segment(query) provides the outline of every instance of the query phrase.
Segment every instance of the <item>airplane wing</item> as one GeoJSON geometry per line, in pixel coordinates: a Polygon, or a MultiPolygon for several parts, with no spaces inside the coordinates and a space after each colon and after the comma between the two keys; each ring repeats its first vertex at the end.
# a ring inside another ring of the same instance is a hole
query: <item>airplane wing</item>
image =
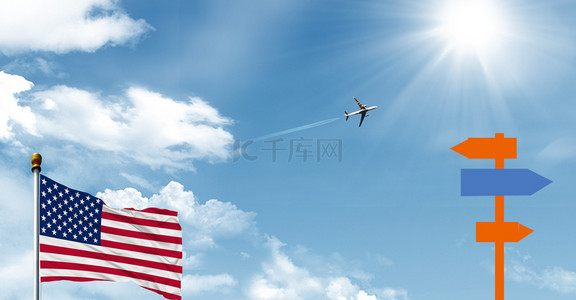
{"type": "Polygon", "coordinates": [[[362,109],[364,108],[364,105],[362,105],[354,96],[354,99],[357,103],[361,110],[362,109]]]}
{"type": "Polygon", "coordinates": [[[361,127],[363,121],[366,115],[366,112],[364,112],[361,114],[361,118],[360,122],[359,127],[361,127]]]}

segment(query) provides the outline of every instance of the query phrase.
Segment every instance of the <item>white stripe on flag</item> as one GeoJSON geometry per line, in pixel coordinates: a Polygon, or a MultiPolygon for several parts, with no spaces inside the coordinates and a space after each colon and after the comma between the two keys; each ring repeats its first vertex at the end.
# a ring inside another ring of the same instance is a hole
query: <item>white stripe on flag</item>
{"type": "MultiPolygon", "coordinates": [[[[62,247],[71,249],[75,249],[84,251],[97,252],[104,254],[110,255],[114,255],[122,257],[132,258],[136,256],[133,251],[111,248],[91,245],[69,241],[64,240],[40,235],[40,244],[50,245],[62,247]],[[98,249],[94,249],[95,247],[99,247],[98,249]]],[[[145,261],[161,263],[167,264],[171,265],[182,266],[182,260],[174,258],[169,258],[153,254],[138,253],[137,258],[145,261]]]]}

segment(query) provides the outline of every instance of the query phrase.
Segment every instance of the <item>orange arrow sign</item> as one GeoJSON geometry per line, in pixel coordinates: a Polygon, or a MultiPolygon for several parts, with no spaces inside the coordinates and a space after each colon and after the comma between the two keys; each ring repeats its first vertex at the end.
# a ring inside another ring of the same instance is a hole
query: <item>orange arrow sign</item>
{"type": "Polygon", "coordinates": [[[476,242],[518,242],[528,235],[533,232],[533,230],[516,222],[476,222],[476,242]]]}
{"type": "Polygon", "coordinates": [[[503,133],[496,133],[495,138],[469,138],[465,141],[451,148],[453,150],[470,159],[517,159],[517,138],[505,138],[503,133]]]}

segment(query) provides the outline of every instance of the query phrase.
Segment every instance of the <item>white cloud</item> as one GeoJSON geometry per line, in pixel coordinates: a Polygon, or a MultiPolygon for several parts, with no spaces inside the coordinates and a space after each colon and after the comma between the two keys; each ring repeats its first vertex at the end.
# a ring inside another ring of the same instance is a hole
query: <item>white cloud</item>
{"type": "Polygon", "coordinates": [[[122,172],[121,171],[120,175],[128,180],[129,182],[146,189],[147,190],[152,191],[154,190],[154,186],[145,178],[134,174],[130,174],[122,172]]]}
{"type": "Polygon", "coordinates": [[[531,284],[543,288],[547,288],[562,293],[572,293],[576,292],[576,272],[567,270],[558,266],[548,267],[540,272],[534,270],[526,265],[526,264],[515,261],[505,269],[506,276],[517,282],[522,282],[531,284]]]}
{"type": "Polygon", "coordinates": [[[14,135],[14,126],[17,125],[22,126],[28,133],[37,134],[35,128],[36,124],[36,120],[34,115],[29,107],[20,105],[16,95],[19,93],[30,90],[34,84],[21,76],[8,74],[0,70],[0,140],[4,140],[12,138],[14,135]]]}
{"type": "Polygon", "coordinates": [[[376,292],[377,296],[378,294],[378,299],[383,300],[409,300],[407,291],[403,289],[385,288],[377,291],[376,292]]]}
{"type": "Polygon", "coordinates": [[[576,272],[565,269],[559,266],[549,266],[539,270],[533,266],[531,262],[532,258],[530,255],[523,254],[517,251],[510,251],[507,248],[507,253],[509,253],[511,257],[510,262],[505,265],[505,277],[517,282],[526,283],[542,288],[546,288],[564,294],[576,293],[576,272]]]}
{"type": "Polygon", "coordinates": [[[249,234],[256,234],[255,220],[256,214],[252,212],[246,212],[239,209],[232,203],[212,199],[203,204],[198,203],[193,192],[184,190],[184,186],[178,182],[172,181],[158,193],[149,198],[143,197],[141,193],[135,189],[129,188],[115,191],[107,189],[103,192],[95,195],[112,207],[142,209],[148,207],[155,207],[171,209],[178,211],[180,220],[190,226],[184,234],[188,237],[186,244],[193,248],[207,248],[215,246],[215,239],[219,237],[249,234]]]}
{"type": "Polygon", "coordinates": [[[558,291],[562,293],[571,293],[576,292],[576,272],[566,270],[558,266],[545,269],[541,277],[544,286],[553,290],[558,291]]]}
{"type": "MultiPolygon", "coordinates": [[[[147,207],[158,207],[178,210],[184,229],[187,250],[206,250],[216,245],[215,241],[226,237],[256,234],[255,213],[242,211],[233,204],[212,199],[203,204],[198,203],[193,192],[184,190],[183,184],[172,181],[158,193],[146,199],[138,190],[131,188],[114,191],[108,189],[96,195],[109,205],[117,207],[132,207],[140,209],[147,207]]],[[[386,288],[367,291],[352,283],[351,278],[344,275],[324,274],[321,270],[318,276],[305,267],[296,265],[288,255],[282,251],[283,243],[275,237],[267,237],[264,245],[270,258],[262,260],[261,270],[256,272],[248,282],[242,282],[246,299],[257,300],[272,299],[276,300],[289,299],[372,300],[408,300],[407,291],[400,289],[386,288]]],[[[184,275],[183,291],[193,295],[211,291],[217,293],[236,287],[238,283],[232,275],[225,273],[216,275],[184,275]]],[[[196,267],[200,265],[199,258],[202,254],[196,254],[189,258],[190,264],[196,267]]],[[[240,252],[241,257],[247,257],[240,252]]]]}
{"type": "MultiPolygon", "coordinates": [[[[125,96],[111,96],[107,99],[99,94],[65,86],[58,86],[42,91],[32,93],[35,103],[32,113],[28,107],[17,106],[17,100],[12,95],[24,89],[26,81],[21,77],[16,77],[24,81],[18,85],[14,84],[4,93],[12,97],[0,102],[10,104],[4,119],[23,124],[29,133],[37,133],[58,140],[78,143],[90,149],[110,151],[129,157],[139,163],[155,168],[163,167],[170,170],[181,169],[193,170],[192,160],[203,159],[213,162],[226,159],[229,155],[229,149],[233,141],[233,136],[222,127],[231,124],[230,120],[220,115],[218,111],[200,98],[191,98],[186,102],[180,102],[143,88],[132,87],[127,90],[125,96]]],[[[0,125],[2,120],[0,111],[0,125]]],[[[6,125],[7,130],[11,129],[6,125]]]]}
{"type": "Polygon", "coordinates": [[[195,295],[203,292],[214,291],[220,291],[225,288],[230,287],[236,286],[237,284],[236,280],[232,276],[228,274],[220,274],[218,275],[185,275],[182,279],[182,290],[183,294],[190,295],[195,295]]]}
{"type": "Polygon", "coordinates": [[[380,290],[375,293],[370,293],[353,284],[349,278],[344,276],[331,276],[313,275],[310,271],[305,268],[295,265],[291,259],[280,249],[285,245],[274,237],[269,237],[267,243],[271,256],[270,260],[263,263],[261,273],[254,276],[246,292],[248,298],[255,300],[273,299],[276,300],[288,299],[292,300],[305,299],[355,300],[408,300],[406,291],[387,288],[380,290]]]}
{"type": "Polygon", "coordinates": [[[33,274],[33,269],[32,265],[33,259],[33,251],[27,251],[13,255],[7,255],[6,251],[2,251],[3,255],[0,259],[0,282],[2,282],[2,294],[0,297],[3,299],[28,299],[32,297],[32,290],[33,286],[32,282],[33,274]]]}
{"type": "Polygon", "coordinates": [[[49,1],[35,0],[20,0],[18,1],[0,1],[0,28],[6,29],[0,31],[0,52],[8,55],[32,51],[48,51],[58,53],[64,53],[75,51],[93,52],[106,45],[115,46],[131,43],[153,28],[143,20],[135,20],[129,17],[119,6],[119,1],[115,0],[53,0],[49,1]]]}
{"type": "Polygon", "coordinates": [[[148,207],[148,199],[143,197],[141,193],[137,190],[133,188],[126,188],[122,190],[113,190],[107,189],[103,192],[96,193],[96,197],[102,199],[109,206],[117,208],[126,208],[143,209],[148,207]]]}
{"type": "Polygon", "coordinates": [[[9,63],[0,67],[2,69],[6,72],[11,72],[31,74],[41,74],[49,77],[64,78],[68,75],[64,72],[60,71],[60,66],[52,60],[39,57],[29,57],[26,56],[22,57],[18,57],[9,63]]]}
{"type": "Polygon", "coordinates": [[[92,150],[110,151],[156,169],[161,167],[171,170],[184,169],[193,171],[192,161],[201,159],[212,162],[225,160],[230,154],[229,149],[233,142],[233,136],[222,127],[233,123],[230,119],[221,116],[218,111],[202,99],[194,97],[185,102],[175,100],[149,90],[137,87],[129,88],[123,96],[102,97],[100,94],[65,86],[57,86],[41,91],[30,91],[34,84],[19,75],[13,75],[0,71],[0,140],[14,144],[19,144],[21,139],[15,138],[17,132],[24,132],[34,135],[38,135],[59,141],[74,142],[92,150]],[[26,91],[27,99],[22,99],[21,93],[26,91]],[[26,106],[19,104],[24,100],[30,105],[26,106]],[[16,132],[16,128],[23,129],[16,132]]]}
{"type": "Polygon", "coordinates": [[[538,158],[544,159],[550,162],[559,162],[568,159],[570,159],[576,156],[576,138],[565,136],[567,137],[562,137],[555,140],[538,153],[538,158]]]}
{"type": "Polygon", "coordinates": [[[5,156],[0,156],[0,189],[1,193],[0,202],[0,299],[30,299],[32,295],[33,262],[32,248],[33,234],[32,225],[33,221],[32,186],[31,174],[29,170],[22,170],[16,169],[6,162],[5,156]]]}
{"type": "Polygon", "coordinates": [[[351,283],[350,279],[344,277],[340,277],[332,280],[326,289],[326,296],[331,300],[377,300],[376,296],[372,295],[368,295],[365,291],[359,291],[357,286],[351,283]]]}
{"type": "Polygon", "coordinates": [[[42,115],[37,119],[43,134],[57,134],[66,139],[91,147],[121,152],[142,163],[157,167],[164,165],[173,168],[191,169],[191,166],[183,165],[187,159],[225,159],[228,155],[228,148],[233,139],[231,134],[224,130],[221,126],[229,124],[229,120],[219,115],[217,111],[199,98],[191,98],[188,103],[182,103],[141,88],[128,89],[126,101],[130,104],[123,106],[116,104],[107,104],[95,95],[85,91],[64,87],[57,87],[40,93],[36,96],[46,99],[50,99],[56,103],[57,108],[42,115]]]}
{"type": "Polygon", "coordinates": [[[316,298],[322,294],[323,288],[321,279],[313,276],[305,269],[299,267],[294,264],[287,255],[282,252],[281,247],[285,245],[277,239],[273,237],[268,239],[267,245],[271,253],[271,261],[263,263],[263,273],[258,275],[254,278],[248,294],[249,298],[254,300],[265,299],[273,299],[277,300],[288,299],[295,300],[299,299],[316,298]]]}

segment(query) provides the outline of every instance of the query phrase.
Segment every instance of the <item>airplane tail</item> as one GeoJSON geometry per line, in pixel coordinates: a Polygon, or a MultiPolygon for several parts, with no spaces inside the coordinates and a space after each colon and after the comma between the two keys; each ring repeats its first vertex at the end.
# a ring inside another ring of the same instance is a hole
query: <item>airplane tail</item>
{"type": "Polygon", "coordinates": [[[349,116],[347,112],[345,110],[346,118],[346,122],[348,120],[349,116]]]}

